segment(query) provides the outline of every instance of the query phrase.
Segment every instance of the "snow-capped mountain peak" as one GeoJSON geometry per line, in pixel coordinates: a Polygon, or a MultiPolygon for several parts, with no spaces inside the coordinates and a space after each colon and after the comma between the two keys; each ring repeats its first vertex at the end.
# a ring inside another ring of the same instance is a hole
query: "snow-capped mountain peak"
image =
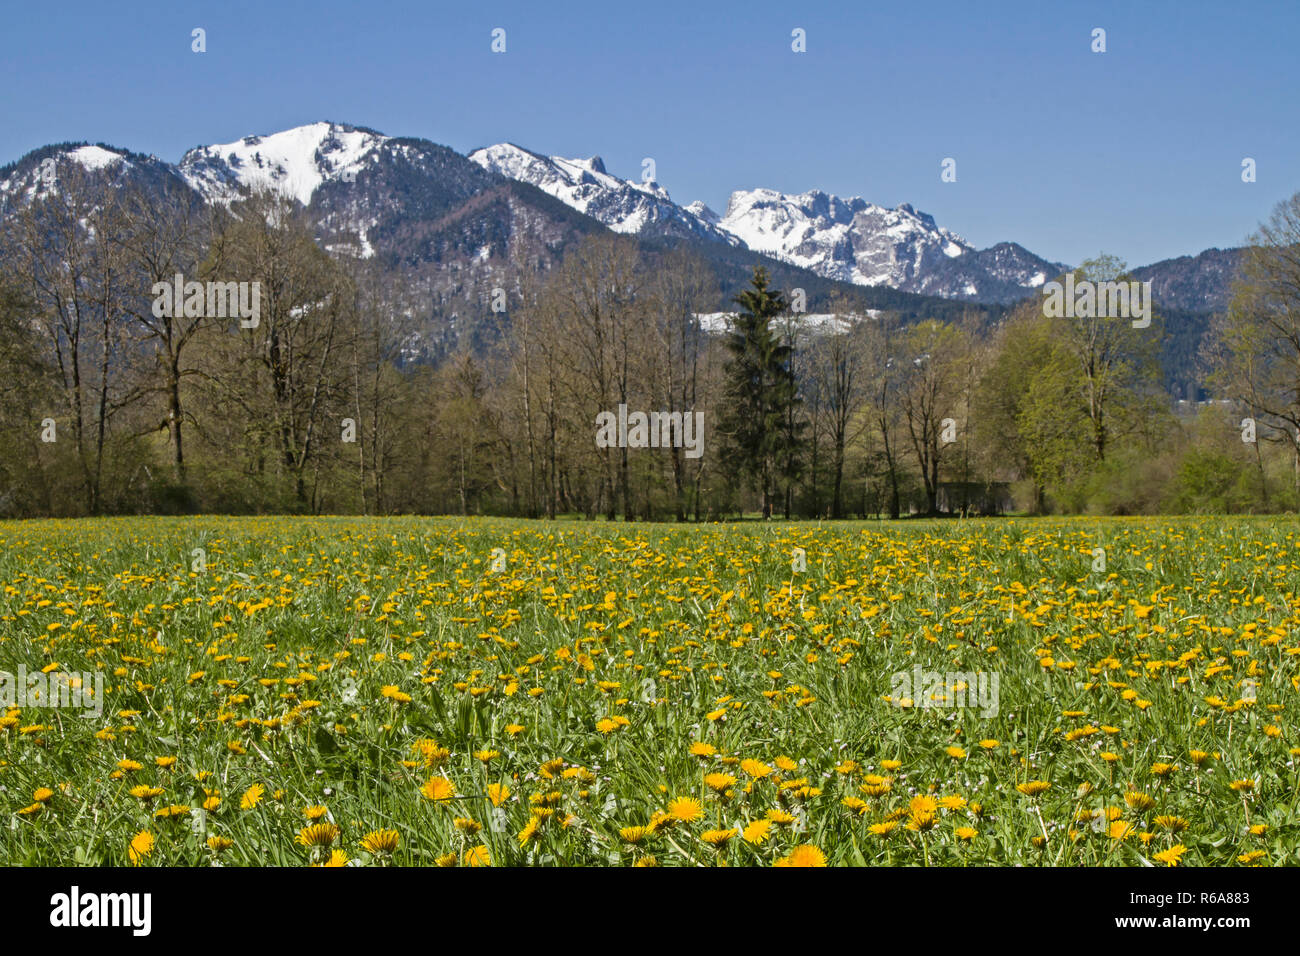
{"type": "Polygon", "coordinates": [[[719,226],[742,239],[749,248],[815,271],[826,277],[864,285],[902,287],[945,258],[960,256],[973,249],[963,238],[937,225],[932,217],[905,203],[891,210],[856,197],[843,198],[818,190],[793,195],[763,188],[733,192],[719,226]]]}
{"type": "Polygon", "coordinates": [[[718,225],[721,219],[719,215],[702,201],[697,200],[685,207],[687,212],[704,222],[714,226],[718,225]]]}
{"type": "Polygon", "coordinates": [[[690,236],[738,245],[736,240],[693,212],[691,207],[680,207],[673,203],[667,191],[658,182],[625,180],[609,174],[599,155],[585,160],[542,155],[510,143],[503,143],[472,151],[468,158],[489,171],[534,186],[574,208],[602,222],[614,231],[629,234],[643,233],[690,236]]]}
{"type": "Polygon", "coordinates": [[[132,171],[135,166],[125,151],[97,145],[85,144],[46,148],[29,155],[23,162],[13,164],[0,171],[0,215],[10,202],[29,202],[42,193],[56,194],[58,190],[59,169],[70,164],[89,174],[117,178],[132,171]]]}
{"type": "Polygon", "coordinates": [[[309,204],[314,193],[326,180],[354,178],[373,151],[390,138],[380,134],[338,123],[318,122],[263,136],[250,136],[234,143],[211,145],[190,150],[180,162],[180,172],[189,184],[210,200],[228,202],[236,196],[241,187],[255,188],[269,186],[283,190],[305,205],[309,204]]]}

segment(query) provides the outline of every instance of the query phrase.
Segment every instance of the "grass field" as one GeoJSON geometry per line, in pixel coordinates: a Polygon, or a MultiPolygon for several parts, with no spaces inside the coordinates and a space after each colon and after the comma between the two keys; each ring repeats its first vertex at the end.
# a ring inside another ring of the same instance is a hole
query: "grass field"
{"type": "Polygon", "coordinates": [[[1090,519],[745,525],[690,527],[445,519],[148,518],[0,523],[0,670],[103,675],[102,715],[11,696],[0,720],[0,860],[12,864],[768,865],[773,864],[1278,865],[1299,863],[1297,693],[1300,686],[1300,560],[1294,519],[1090,519]],[[995,706],[960,706],[964,674],[997,675],[995,706]],[[959,674],[902,696],[894,674],[959,674]]]}

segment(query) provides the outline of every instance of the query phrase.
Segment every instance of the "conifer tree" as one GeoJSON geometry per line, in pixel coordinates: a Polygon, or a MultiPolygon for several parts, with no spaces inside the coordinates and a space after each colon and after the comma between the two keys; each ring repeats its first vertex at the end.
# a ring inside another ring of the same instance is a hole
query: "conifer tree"
{"type": "Polygon", "coordinates": [[[788,424],[798,402],[793,366],[793,350],[774,326],[774,320],[789,308],[782,291],[769,288],[766,269],[757,267],[750,286],[732,299],[740,309],[725,345],[731,357],[726,366],[726,401],[720,426],[724,444],[722,464],[732,481],[756,487],[760,494],[764,520],[771,518],[778,480],[791,470],[797,458],[797,433],[788,424]]]}

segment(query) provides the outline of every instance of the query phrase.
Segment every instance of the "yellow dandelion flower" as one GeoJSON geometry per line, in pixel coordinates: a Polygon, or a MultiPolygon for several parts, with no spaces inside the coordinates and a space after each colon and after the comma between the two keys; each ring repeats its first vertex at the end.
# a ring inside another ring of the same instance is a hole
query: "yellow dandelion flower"
{"type": "Polygon", "coordinates": [[[631,826],[620,829],[620,836],[623,841],[633,845],[639,844],[652,834],[652,828],[643,826],[631,826]]]}
{"type": "Polygon", "coordinates": [[[1116,820],[1110,824],[1108,831],[1109,838],[1118,841],[1123,841],[1134,834],[1135,830],[1133,825],[1122,820],[1116,820]]]}
{"type": "Polygon", "coordinates": [[[152,854],[155,844],[153,834],[147,830],[142,830],[131,839],[128,848],[128,855],[131,863],[136,866],[141,865],[145,859],[152,854]]]}
{"type": "Polygon", "coordinates": [[[1153,859],[1168,866],[1173,867],[1178,865],[1183,854],[1188,850],[1183,844],[1178,844],[1169,848],[1153,854],[1153,859]]]}
{"type": "Polygon", "coordinates": [[[1129,807],[1140,812],[1149,809],[1155,805],[1155,799],[1149,795],[1138,791],[1129,791],[1125,793],[1124,798],[1129,807]]]}
{"type": "Polygon", "coordinates": [[[326,847],[333,843],[340,833],[340,828],[334,823],[316,823],[301,828],[295,840],[300,845],[308,847],[326,847]]]}
{"type": "Polygon", "coordinates": [[[744,841],[753,845],[762,845],[769,837],[773,822],[765,819],[757,819],[746,824],[742,834],[744,841]]]}
{"type": "Polygon", "coordinates": [[[361,839],[361,847],[372,854],[392,854],[397,848],[401,839],[397,830],[382,829],[369,832],[361,839]]]}
{"type": "Polygon", "coordinates": [[[826,867],[827,863],[825,855],[822,850],[812,844],[804,844],[796,847],[785,857],[778,861],[775,865],[789,867],[826,867]]]}
{"type": "Polygon", "coordinates": [[[330,851],[329,859],[319,862],[315,862],[311,864],[311,868],[338,868],[345,867],[348,862],[348,857],[345,851],[339,848],[335,848],[330,851]]]}
{"type": "Polygon", "coordinates": [[[702,818],[703,812],[700,803],[695,799],[688,797],[679,797],[669,803],[667,809],[669,816],[676,822],[690,823],[702,818]]]}
{"type": "Polygon", "coordinates": [[[728,774],[718,773],[710,773],[703,778],[704,782],[707,787],[715,792],[720,793],[724,792],[737,783],[737,778],[728,774]]]}
{"type": "Polygon", "coordinates": [[[734,829],[719,829],[706,831],[700,835],[700,839],[704,842],[713,846],[721,846],[735,836],[737,831],[734,829]]]}
{"type": "Polygon", "coordinates": [[[542,818],[537,816],[530,816],[528,822],[525,826],[517,835],[518,842],[521,846],[525,845],[537,834],[542,822],[542,818]]]}
{"type": "Polygon", "coordinates": [[[457,792],[451,781],[444,777],[434,777],[427,781],[421,788],[422,795],[428,799],[438,802],[447,802],[453,799],[457,792]]]}
{"type": "Polygon", "coordinates": [[[937,811],[938,803],[934,798],[927,795],[917,795],[909,801],[908,811],[912,816],[925,815],[932,815],[937,811]]]}

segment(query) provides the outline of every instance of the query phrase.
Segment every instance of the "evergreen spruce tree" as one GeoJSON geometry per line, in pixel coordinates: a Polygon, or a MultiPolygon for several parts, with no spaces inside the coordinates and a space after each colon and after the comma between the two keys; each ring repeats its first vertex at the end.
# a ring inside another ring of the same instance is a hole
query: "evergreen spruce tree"
{"type": "Polygon", "coordinates": [[[726,402],[719,427],[724,441],[723,467],[732,481],[758,488],[764,520],[771,517],[779,479],[790,476],[797,457],[798,432],[790,424],[798,399],[793,367],[793,351],[774,326],[774,320],[789,307],[781,291],[769,288],[766,270],[758,266],[749,287],[732,299],[740,310],[726,344],[731,357],[726,366],[726,402]]]}

